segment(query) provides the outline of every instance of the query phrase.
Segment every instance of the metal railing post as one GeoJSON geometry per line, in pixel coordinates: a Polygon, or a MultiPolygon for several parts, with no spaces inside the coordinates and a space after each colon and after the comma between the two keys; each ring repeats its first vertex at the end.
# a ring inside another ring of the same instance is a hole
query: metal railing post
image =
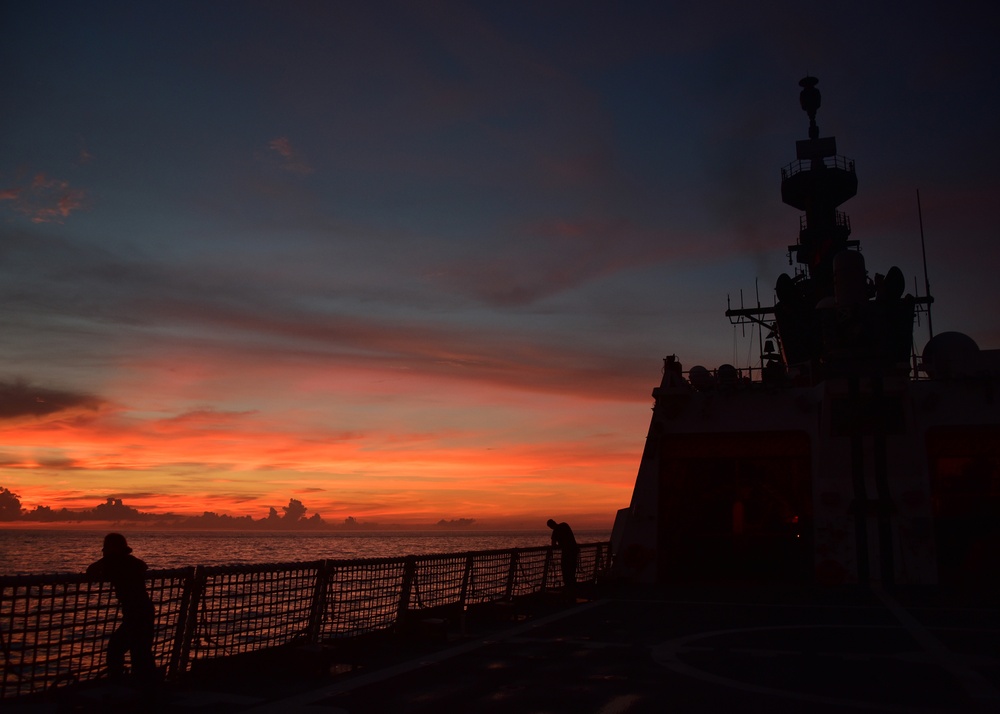
{"type": "Polygon", "coordinates": [[[472,553],[467,554],[459,598],[459,620],[461,632],[467,635],[467,627],[466,616],[468,599],[471,586],[472,575],[474,567],[474,557],[472,553]]]}
{"type": "Polygon", "coordinates": [[[474,557],[471,553],[467,555],[460,593],[459,599],[459,603],[464,613],[469,593],[474,563],[474,557]]]}
{"type": "Polygon", "coordinates": [[[511,553],[510,561],[504,599],[508,602],[512,601],[519,557],[519,549],[513,549],[511,553]]]}
{"type": "Polygon", "coordinates": [[[407,556],[405,560],[400,596],[397,613],[397,627],[403,624],[409,607],[409,603],[416,567],[416,560],[415,556],[407,556]]]}
{"type": "Polygon", "coordinates": [[[329,560],[324,560],[318,569],[311,606],[307,637],[310,644],[315,644],[319,642],[323,619],[325,615],[327,594],[327,586],[332,568],[329,560]]]}
{"type": "Polygon", "coordinates": [[[184,645],[187,635],[187,624],[194,587],[195,567],[189,567],[185,569],[181,601],[175,631],[174,640],[167,666],[166,677],[169,680],[177,678],[181,670],[181,662],[184,651],[184,645]]]}
{"type": "Polygon", "coordinates": [[[181,647],[174,674],[174,678],[180,678],[188,669],[194,639],[197,635],[198,624],[197,619],[198,611],[207,581],[207,576],[204,566],[198,565],[195,570],[193,577],[190,582],[190,596],[187,603],[187,612],[183,614],[184,627],[181,647]]]}

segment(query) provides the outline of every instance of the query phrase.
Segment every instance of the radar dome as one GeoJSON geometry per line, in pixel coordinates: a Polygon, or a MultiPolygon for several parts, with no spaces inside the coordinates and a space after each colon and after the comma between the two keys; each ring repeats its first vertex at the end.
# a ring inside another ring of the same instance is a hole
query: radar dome
{"type": "Polygon", "coordinates": [[[732,365],[727,363],[720,366],[717,370],[717,377],[720,385],[726,387],[732,387],[737,385],[739,377],[737,369],[732,365]]]}
{"type": "Polygon", "coordinates": [[[932,379],[943,379],[960,375],[966,365],[970,365],[975,359],[979,352],[979,348],[976,342],[965,333],[953,332],[944,332],[934,336],[927,344],[924,349],[922,355],[924,370],[932,379]]]}
{"type": "Polygon", "coordinates": [[[713,388],[715,384],[714,375],[706,368],[700,365],[696,365],[689,370],[689,381],[694,388],[699,391],[707,391],[713,388]]]}

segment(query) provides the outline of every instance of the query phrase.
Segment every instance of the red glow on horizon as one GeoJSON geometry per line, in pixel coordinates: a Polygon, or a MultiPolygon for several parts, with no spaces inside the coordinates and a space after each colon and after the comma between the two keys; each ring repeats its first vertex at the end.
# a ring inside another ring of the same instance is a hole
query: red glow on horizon
{"type": "MultiPolygon", "coordinates": [[[[135,412],[114,404],[5,423],[0,432],[7,459],[0,471],[0,484],[20,495],[23,507],[92,508],[109,496],[124,499],[125,505],[156,514],[199,515],[206,511],[258,519],[296,499],[334,525],[351,516],[363,522],[412,524],[471,517],[481,522],[543,521],[551,515],[570,514],[605,527],[617,509],[627,504],[641,446],[644,412],[630,404],[608,404],[599,401],[512,394],[486,386],[467,390],[445,402],[430,397],[437,384],[412,380],[406,384],[416,405],[393,403],[383,388],[374,394],[358,390],[337,395],[344,407],[323,409],[311,392],[296,405],[294,393],[285,398],[289,403],[226,411],[197,406],[183,411],[135,412]],[[632,435],[607,431],[604,422],[615,409],[631,421],[632,435]]],[[[194,385],[209,371],[174,373],[175,383],[155,388],[147,395],[153,404],[194,385]]],[[[318,375],[302,374],[301,382],[315,389],[318,375]]]]}

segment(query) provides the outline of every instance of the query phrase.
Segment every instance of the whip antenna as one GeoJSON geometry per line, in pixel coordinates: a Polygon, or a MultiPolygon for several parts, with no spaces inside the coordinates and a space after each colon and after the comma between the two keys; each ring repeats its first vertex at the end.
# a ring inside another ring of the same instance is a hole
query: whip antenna
{"type": "MultiPolygon", "coordinates": [[[[921,244],[923,267],[925,282],[925,294],[929,299],[931,294],[928,275],[925,242],[919,188],[916,193],[921,244]]],[[[933,333],[931,313],[931,301],[927,302],[927,316],[929,337],[933,339],[933,333]]]]}

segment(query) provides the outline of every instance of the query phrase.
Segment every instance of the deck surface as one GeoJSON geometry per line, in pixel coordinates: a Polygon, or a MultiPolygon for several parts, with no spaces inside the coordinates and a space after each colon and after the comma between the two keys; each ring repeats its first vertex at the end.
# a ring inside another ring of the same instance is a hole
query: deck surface
{"type": "Polygon", "coordinates": [[[550,597],[457,620],[419,622],[410,637],[375,639],[320,651],[286,651],[279,657],[253,657],[202,670],[146,699],[127,689],[98,685],[58,697],[4,706],[9,712],[144,711],[352,714],[471,712],[494,713],[638,714],[668,712],[916,712],[1000,712],[1000,609],[993,602],[866,590],[799,590],[776,588],[644,588],[607,586],[581,591],[574,600],[550,597]]]}

